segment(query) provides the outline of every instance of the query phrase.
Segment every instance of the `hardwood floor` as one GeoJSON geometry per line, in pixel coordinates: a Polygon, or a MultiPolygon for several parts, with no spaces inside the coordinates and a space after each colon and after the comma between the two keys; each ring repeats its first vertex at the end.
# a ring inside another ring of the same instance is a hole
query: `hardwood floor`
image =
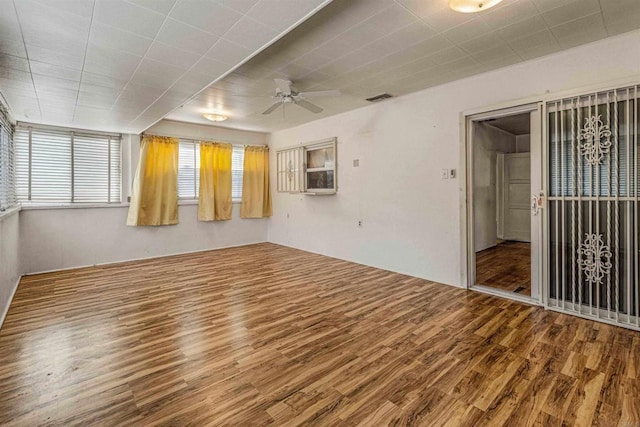
{"type": "Polygon", "coordinates": [[[270,244],[258,245],[24,277],[0,333],[0,425],[230,425],[319,425],[336,426],[361,425],[490,426],[562,425],[640,426],[640,333],[390,272],[270,244]]]}
{"type": "Polygon", "coordinates": [[[476,253],[476,282],[482,285],[530,296],[531,294],[531,254],[530,243],[516,242],[502,242],[496,246],[476,253]]]}

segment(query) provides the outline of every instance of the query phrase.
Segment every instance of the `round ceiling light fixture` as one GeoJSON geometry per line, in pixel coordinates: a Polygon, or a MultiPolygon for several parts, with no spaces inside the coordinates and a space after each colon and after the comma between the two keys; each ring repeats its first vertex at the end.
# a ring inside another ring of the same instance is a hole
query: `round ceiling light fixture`
{"type": "Polygon", "coordinates": [[[203,117],[211,121],[217,122],[221,122],[227,120],[228,116],[220,114],[214,113],[205,113],[204,112],[203,117]]]}
{"type": "Polygon", "coordinates": [[[455,11],[465,13],[471,13],[480,12],[488,9],[500,3],[503,0],[449,0],[449,7],[455,11]]]}

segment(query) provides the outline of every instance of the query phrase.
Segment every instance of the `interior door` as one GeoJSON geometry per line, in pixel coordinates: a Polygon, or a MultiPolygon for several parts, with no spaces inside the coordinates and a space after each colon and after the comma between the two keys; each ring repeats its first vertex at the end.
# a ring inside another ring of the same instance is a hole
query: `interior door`
{"type": "Polygon", "coordinates": [[[504,180],[502,193],[504,198],[503,207],[504,228],[503,235],[505,240],[511,240],[523,242],[531,242],[531,211],[530,207],[531,189],[531,160],[530,153],[513,153],[504,155],[504,180]]]}

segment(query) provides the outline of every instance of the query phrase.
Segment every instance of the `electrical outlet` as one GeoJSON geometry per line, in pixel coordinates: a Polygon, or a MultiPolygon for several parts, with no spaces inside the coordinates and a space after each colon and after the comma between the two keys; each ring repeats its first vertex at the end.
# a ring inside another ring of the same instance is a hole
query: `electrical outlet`
{"type": "Polygon", "coordinates": [[[363,220],[358,220],[358,227],[362,227],[363,225],[363,220]]]}
{"type": "Polygon", "coordinates": [[[354,159],[353,162],[353,167],[359,167],[359,159],[354,159]]]}
{"type": "Polygon", "coordinates": [[[447,169],[442,169],[441,172],[441,178],[444,179],[449,179],[449,170],[447,169]]]}
{"type": "Polygon", "coordinates": [[[290,217],[290,215],[287,211],[286,218],[289,219],[290,217]]]}

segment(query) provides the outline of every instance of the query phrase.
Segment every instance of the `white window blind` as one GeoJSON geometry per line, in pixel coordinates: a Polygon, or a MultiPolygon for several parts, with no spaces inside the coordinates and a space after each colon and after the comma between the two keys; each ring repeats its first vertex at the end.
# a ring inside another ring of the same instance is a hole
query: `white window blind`
{"type": "Polygon", "coordinates": [[[19,124],[15,131],[16,171],[16,191],[18,200],[25,204],[76,203],[121,203],[121,135],[114,134],[93,133],[89,131],[72,131],[64,128],[40,127],[19,124]]]}
{"type": "Polygon", "coordinates": [[[13,127],[9,120],[8,113],[2,104],[0,104],[0,212],[3,211],[16,204],[15,191],[15,176],[14,153],[13,127]]]}
{"type": "MultiPolygon", "coordinates": [[[[190,139],[180,139],[179,144],[178,186],[179,199],[187,200],[197,200],[199,193],[200,157],[200,148],[198,142],[190,139]]],[[[232,155],[232,199],[235,201],[240,201],[242,197],[244,151],[243,147],[234,145],[232,155]]]]}

